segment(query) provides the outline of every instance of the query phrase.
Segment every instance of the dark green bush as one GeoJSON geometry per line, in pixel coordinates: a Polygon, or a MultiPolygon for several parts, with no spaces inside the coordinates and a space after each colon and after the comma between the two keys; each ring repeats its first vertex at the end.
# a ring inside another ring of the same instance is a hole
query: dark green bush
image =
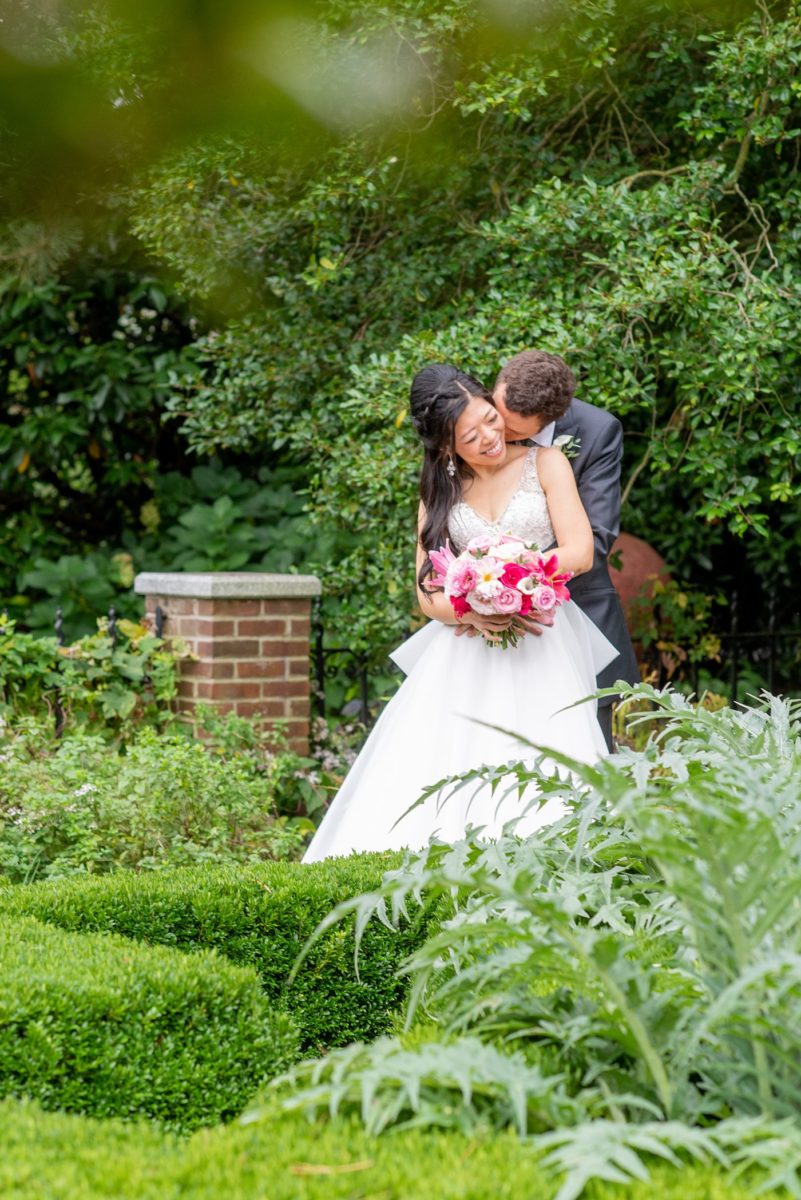
{"type": "MultiPolygon", "coordinates": [[[[0,1192],[6,1200],[115,1200],[125,1196],[143,1200],[277,1200],[353,1200],[370,1197],[397,1200],[554,1200],[559,1182],[545,1175],[528,1147],[507,1134],[475,1139],[456,1134],[405,1131],[384,1139],[371,1139],[355,1123],[340,1121],[311,1126],[301,1117],[283,1117],[261,1124],[200,1131],[184,1146],[150,1128],[42,1112],[36,1104],[0,1103],[4,1150],[0,1163],[0,1192]]],[[[751,1200],[760,1181],[748,1179],[733,1182],[714,1167],[675,1168],[655,1166],[650,1179],[621,1188],[607,1184],[588,1186],[585,1200],[751,1200]]],[[[778,1197],[779,1192],[760,1193],[768,1200],[778,1197]]]]}
{"type": "Polygon", "coordinates": [[[253,972],[234,967],[212,952],[190,956],[159,948],[137,945],[124,938],[63,932],[30,918],[0,917],[0,974],[4,983],[0,999],[0,1095],[24,1095],[39,1099],[46,1108],[58,1107],[99,1116],[148,1116],[185,1131],[238,1113],[260,1083],[288,1066],[298,1053],[297,1029],[287,1013],[270,1011],[253,972]]]}
{"type": "Polygon", "coordinates": [[[358,1040],[371,1040],[386,1031],[405,994],[405,983],[395,975],[402,961],[423,939],[431,919],[428,913],[396,933],[373,921],[365,932],[360,952],[358,978],[354,966],[354,927],[346,923],[328,932],[312,950],[291,987],[286,980],[301,948],[322,919],[342,900],[377,887],[384,871],[399,864],[399,855],[375,854],[309,865],[279,863],[243,868],[189,868],[144,876],[125,873],[99,878],[72,878],[0,891],[0,912],[31,915],[69,930],[111,931],[141,941],[192,951],[214,947],[234,963],[255,967],[268,997],[283,1004],[295,1014],[306,1050],[344,1044],[358,1040]]]}

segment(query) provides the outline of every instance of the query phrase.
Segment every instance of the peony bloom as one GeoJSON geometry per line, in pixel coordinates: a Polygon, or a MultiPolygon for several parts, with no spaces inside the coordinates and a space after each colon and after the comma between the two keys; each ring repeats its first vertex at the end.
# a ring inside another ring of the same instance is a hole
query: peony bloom
{"type": "Polygon", "coordinates": [[[479,571],[477,565],[471,561],[457,560],[449,567],[445,587],[445,592],[448,597],[457,596],[461,597],[472,591],[479,582],[479,571]]]}
{"type": "Polygon", "coordinates": [[[502,589],[502,585],[496,581],[492,583],[480,584],[466,598],[469,605],[475,612],[485,615],[491,615],[497,611],[495,602],[497,596],[502,589]]]}

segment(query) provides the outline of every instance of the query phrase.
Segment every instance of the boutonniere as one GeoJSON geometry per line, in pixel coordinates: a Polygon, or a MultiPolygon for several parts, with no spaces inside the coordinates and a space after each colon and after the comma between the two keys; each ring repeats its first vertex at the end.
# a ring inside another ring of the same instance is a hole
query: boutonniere
{"type": "Polygon", "coordinates": [[[560,449],[567,459],[571,459],[577,456],[581,447],[581,439],[575,436],[566,434],[555,438],[553,442],[554,446],[560,449]]]}

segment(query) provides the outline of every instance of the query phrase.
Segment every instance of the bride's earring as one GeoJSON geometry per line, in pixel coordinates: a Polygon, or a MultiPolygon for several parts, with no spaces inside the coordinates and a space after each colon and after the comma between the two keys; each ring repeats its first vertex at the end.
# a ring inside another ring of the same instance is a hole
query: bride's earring
{"type": "Polygon", "coordinates": [[[448,458],[447,472],[450,477],[453,477],[456,473],[456,467],[453,458],[449,453],[448,458]]]}

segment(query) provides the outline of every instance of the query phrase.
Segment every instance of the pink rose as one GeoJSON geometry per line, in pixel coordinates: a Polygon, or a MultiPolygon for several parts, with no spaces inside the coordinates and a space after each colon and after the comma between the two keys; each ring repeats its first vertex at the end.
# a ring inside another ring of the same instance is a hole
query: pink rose
{"type": "Polygon", "coordinates": [[[549,612],[557,605],[557,598],[556,593],[553,588],[546,584],[540,584],[533,592],[531,598],[533,606],[543,612],[549,612]]]}
{"type": "Polygon", "coordinates": [[[495,598],[496,611],[500,613],[515,613],[520,611],[522,604],[522,598],[520,593],[514,588],[508,587],[504,587],[495,598]]]}
{"type": "Polygon", "coordinates": [[[516,563],[507,563],[501,576],[501,582],[509,587],[515,587],[521,579],[526,577],[531,574],[530,568],[516,563]]]}

